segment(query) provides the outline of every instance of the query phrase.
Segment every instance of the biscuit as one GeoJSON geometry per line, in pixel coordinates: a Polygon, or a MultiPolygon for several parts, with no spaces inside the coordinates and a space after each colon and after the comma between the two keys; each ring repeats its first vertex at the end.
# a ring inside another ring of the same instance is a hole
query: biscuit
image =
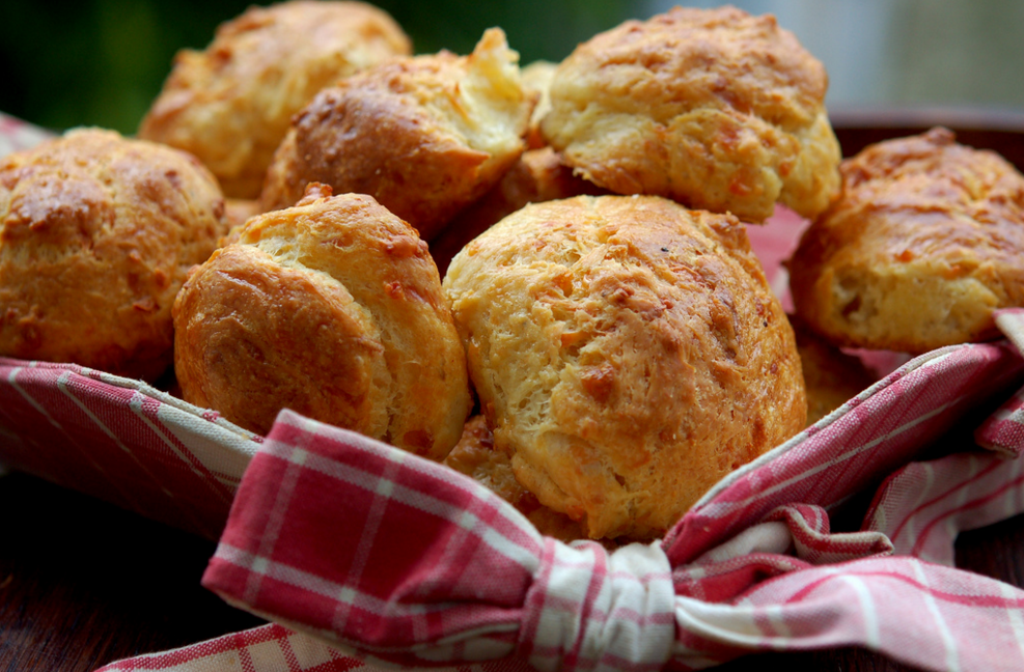
{"type": "Polygon", "coordinates": [[[256,432],[267,433],[280,409],[287,407],[307,417],[353,430],[432,459],[442,459],[459,438],[471,405],[464,352],[441,293],[439,274],[425,247],[412,228],[367,196],[350,194],[331,197],[328,187],[313,184],[297,206],[256,216],[239,232],[238,241],[215,252],[207,262],[190,274],[175,303],[175,367],[185,401],[217,410],[234,423],[256,432]]]}
{"type": "Polygon", "coordinates": [[[153,143],[126,139],[111,131],[80,128],[32,149],[0,158],[0,355],[28,359],[75,363],[122,376],[155,380],[171,365],[173,337],[170,308],[190,266],[205,261],[226,229],[223,198],[215,179],[196,159],[182,152],[153,143]]]}
{"type": "Polygon", "coordinates": [[[306,105],[317,91],[345,76],[395,56],[409,55],[412,43],[386,12],[361,2],[318,2],[299,0],[262,8],[256,6],[218,28],[214,39],[204,52],[185,50],[178,53],[171,73],[141,124],[138,136],[187,150],[202,160],[216,175],[226,195],[233,198],[258,198],[267,168],[287,129],[291,117],[306,105]]]}
{"type": "Polygon", "coordinates": [[[580,45],[558,68],[550,85],[551,110],[541,123],[544,136],[582,176],[616,193],[663,195],[695,208],[732,213],[745,221],[761,222],[772,214],[776,200],[809,218],[822,212],[837,193],[840,152],[823,104],[828,81],[824,68],[771,15],[755,17],[731,6],[713,10],[677,8],[644,22],[629,21],[580,45]]]}
{"type": "Polygon", "coordinates": [[[546,506],[581,522],[589,537],[654,538],[665,532],[717,480],[804,428],[807,404],[792,330],[749,245],[743,225],[734,216],[692,211],[662,197],[583,196],[525,206],[473,240],[453,260],[442,284],[467,351],[471,377],[499,450],[510,454],[515,477],[546,506]]]}
{"type": "Polygon", "coordinates": [[[530,203],[534,203],[567,198],[579,195],[597,195],[608,192],[574,175],[572,169],[563,164],[559,155],[548,147],[525,151],[518,160],[504,175],[496,186],[454,218],[430,244],[432,254],[440,272],[444,274],[451,259],[469,241],[506,216],[530,203]]]}
{"type": "Polygon", "coordinates": [[[797,314],[817,332],[838,345],[918,354],[945,345],[988,339],[997,336],[992,314],[998,308],[1024,305],[1024,177],[997,154],[958,145],[951,131],[936,128],[923,135],[883,142],[870,147],[842,164],[843,197],[809,227],[789,263],[790,282],[797,314]]]}
{"type": "Polygon", "coordinates": [[[460,57],[447,52],[391,61],[346,79],[318,94],[294,121],[269,170],[261,199],[265,211],[289,206],[300,198],[307,183],[315,181],[330,185],[336,193],[365,193],[414,226],[425,240],[431,239],[457,212],[492,188],[522,152],[533,99],[521,87],[516,53],[508,49],[502,30],[488,30],[470,56],[460,57]]]}

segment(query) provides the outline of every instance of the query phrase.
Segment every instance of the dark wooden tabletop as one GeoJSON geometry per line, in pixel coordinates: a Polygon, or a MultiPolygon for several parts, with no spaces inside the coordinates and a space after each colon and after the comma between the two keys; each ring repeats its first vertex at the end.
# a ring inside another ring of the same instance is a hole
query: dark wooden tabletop
{"type": "Polygon", "coordinates": [[[199,585],[201,575],[216,546],[213,542],[155,522],[103,502],[18,472],[0,478],[0,511],[5,512],[0,539],[0,670],[7,672],[84,672],[121,658],[178,647],[263,623],[258,619],[233,608],[199,585]]]}
{"type": "MultiPolygon", "coordinates": [[[[216,544],[21,473],[0,477],[0,510],[6,514],[0,535],[0,672],[85,672],[124,657],[178,647],[261,624],[260,620],[228,606],[198,584],[216,544]]],[[[955,129],[963,143],[998,150],[1024,169],[1024,117],[1017,115],[994,116],[917,110],[895,113],[890,110],[883,113],[850,111],[834,115],[837,134],[847,156],[869,143],[922,130],[939,123],[955,129]]],[[[960,536],[957,542],[957,566],[1024,587],[1024,515],[960,536]]],[[[913,669],[859,648],[813,652],[746,656],[718,669],[724,672],[760,671],[770,664],[789,669],[828,672],[893,672],[913,669]]],[[[949,450],[964,445],[967,435],[946,437],[949,450]]]]}

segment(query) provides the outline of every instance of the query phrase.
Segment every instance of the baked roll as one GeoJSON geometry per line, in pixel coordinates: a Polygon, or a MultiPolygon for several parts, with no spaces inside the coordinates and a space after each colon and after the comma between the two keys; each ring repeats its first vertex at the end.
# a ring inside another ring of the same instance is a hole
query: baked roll
{"type": "Polygon", "coordinates": [[[582,44],[558,67],[550,86],[551,109],[540,126],[546,139],[580,175],[618,194],[659,194],[695,208],[732,213],[745,221],[760,222],[770,216],[777,201],[810,218],[824,210],[838,191],[839,148],[823,105],[828,81],[824,67],[804,49],[790,32],[779,28],[773,15],[754,17],[732,6],[711,10],[677,8],[644,22],[629,21],[582,44]]]}
{"type": "Polygon", "coordinates": [[[546,506],[579,521],[588,536],[648,539],[662,535],[707,489],[725,475],[803,429],[806,416],[806,398],[792,330],[748,243],[744,226],[736,217],[689,210],[659,197],[584,196],[528,206],[507,217],[470,243],[452,260],[443,285],[468,356],[471,377],[498,450],[510,454],[515,478],[546,506]]]}
{"type": "Polygon", "coordinates": [[[958,145],[951,131],[939,127],[921,135],[878,143],[842,164],[843,197],[807,229],[789,264],[790,281],[796,312],[812,329],[837,345],[917,354],[945,345],[994,338],[997,334],[992,315],[996,309],[1024,305],[1024,177],[998,154],[958,145]]]}
{"type": "Polygon", "coordinates": [[[412,228],[365,195],[346,194],[332,197],[329,187],[313,184],[299,205],[252,218],[239,233],[237,242],[218,250],[207,262],[193,271],[174,304],[175,368],[185,401],[215,410],[242,427],[265,435],[284,406],[311,418],[353,430],[438,461],[457,443],[472,403],[467,377],[465,355],[441,292],[439,275],[425,245],[412,228]]]}
{"type": "Polygon", "coordinates": [[[287,131],[290,118],[307,104],[317,91],[343,77],[396,56],[405,56],[411,52],[411,41],[385,11],[361,2],[330,2],[298,0],[265,7],[254,7],[218,28],[213,42],[203,51],[182,50],[177,54],[172,72],[140,125],[138,136],[187,150],[201,159],[215,173],[227,197],[257,199],[272,156],[287,131]]]}
{"type": "Polygon", "coordinates": [[[123,376],[155,380],[171,365],[173,338],[171,307],[190,267],[207,259],[226,230],[224,201],[216,180],[193,156],[158,144],[124,138],[112,131],[80,128],[34,148],[0,158],[0,355],[26,359],[71,362],[123,376]]]}
{"type": "Polygon", "coordinates": [[[522,88],[515,52],[509,50],[501,29],[488,29],[472,54],[463,58],[447,52],[391,61],[344,80],[322,92],[296,117],[269,170],[261,199],[265,211],[295,204],[310,181],[329,184],[336,193],[367,193],[394,213],[413,225],[425,240],[430,240],[456,213],[491,189],[522,153],[533,100],[522,88]]]}

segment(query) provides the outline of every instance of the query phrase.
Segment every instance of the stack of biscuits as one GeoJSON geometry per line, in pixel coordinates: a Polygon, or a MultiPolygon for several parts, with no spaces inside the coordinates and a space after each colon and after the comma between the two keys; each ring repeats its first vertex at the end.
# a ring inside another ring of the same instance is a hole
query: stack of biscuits
{"type": "Polygon", "coordinates": [[[945,129],[875,147],[844,163],[824,105],[828,81],[824,67],[770,16],[755,17],[735,8],[675,9],[644,21],[629,21],[578,46],[565,61],[523,67],[499,28],[487,29],[471,54],[411,54],[410,40],[387,14],[365,3],[298,0],[248,11],[222,26],[205,52],[183,51],[134,139],[84,128],[0,162],[0,356],[67,361],[152,381],[172,370],[184,399],[263,434],[283,407],[389,443],[471,475],[513,503],[548,535],[615,543],[658,538],[718,480],[793,436],[871,383],[871,374],[840,347],[917,351],[993,336],[992,310],[1023,303],[1024,178],[998,156],[961,147],[945,129]],[[747,226],[767,226],[777,205],[812,221],[789,265],[796,315],[786,315],[749,243],[747,226]]]}

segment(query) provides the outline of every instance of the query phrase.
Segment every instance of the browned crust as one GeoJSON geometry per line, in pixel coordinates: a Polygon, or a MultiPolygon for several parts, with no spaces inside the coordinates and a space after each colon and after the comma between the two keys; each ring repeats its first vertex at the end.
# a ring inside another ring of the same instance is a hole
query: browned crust
{"type": "Polygon", "coordinates": [[[219,179],[226,194],[235,198],[257,198],[273,154],[286,133],[290,117],[303,108],[317,91],[348,75],[392,57],[410,54],[410,40],[386,12],[361,2],[317,2],[300,0],[253,8],[219,27],[213,41],[203,52],[183,50],[176,56],[173,70],[139,128],[139,136],[190,151],[208,165],[219,179]]]}
{"type": "Polygon", "coordinates": [[[329,189],[313,184],[306,198],[294,207],[254,217],[239,233],[238,242],[223,248],[190,276],[175,305],[175,363],[185,400],[221,411],[227,418],[256,432],[267,432],[280,409],[288,407],[314,419],[351,429],[433,459],[442,459],[458,439],[471,404],[464,353],[440,290],[440,278],[424,244],[410,227],[367,196],[348,194],[331,197],[329,189]]]}
{"type": "Polygon", "coordinates": [[[550,86],[551,110],[541,125],[545,137],[584,177],[615,192],[655,194],[670,197],[692,207],[732,213],[745,220],[759,222],[771,215],[776,200],[809,217],[825,209],[838,190],[839,149],[823,106],[828,80],[824,68],[771,15],[755,17],[730,6],[712,10],[677,8],[644,22],[629,21],[582,44],[559,67],[550,86]]]}
{"type": "Polygon", "coordinates": [[[504,70],[515,54],[507,49],[503,33],[494,28],[486,33],[471,56],[459,57],[447,52],[391,61],[343,81],[319,94],[296,118],[268,173],[261,199],[265,211],[294,204],[308,183],[315,181],[330,185],[336,193],[366,193],[413,226],[428,241],[459,211],[491,189],[524,150],[524,136],[533,102],[518,82],[518,69],[504,70]],[[469,132],[490,136],[495,148],[476,147],[469,132]]]}

